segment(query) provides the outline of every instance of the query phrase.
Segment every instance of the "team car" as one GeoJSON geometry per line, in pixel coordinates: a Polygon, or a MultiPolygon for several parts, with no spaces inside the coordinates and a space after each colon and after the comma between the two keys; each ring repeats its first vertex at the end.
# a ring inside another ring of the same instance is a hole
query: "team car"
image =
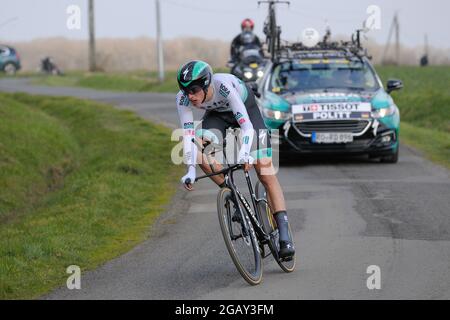
{"type": "MultiPolygon", "coordinates": [[[[404,87],[401,80],[389,80],[385,89],[370,60],[366,50],[362,49],[359,42],[321,43],[311,49],[299,43],[280,48],[276,59],[269,62],[264,71],[264,76],[258,82],[254,89],[258,91],[260,105],[266,126],[270,129],[278,129],[280,155],[287,153],[319,153],[323,154],[340,153],[367,154],[371,157],[380,158],[382,162],[394,163],[398,162],[400,112],[389,93],[404,87]]],[[[277,130],[271,134],[276,135],[277,130]]]]}

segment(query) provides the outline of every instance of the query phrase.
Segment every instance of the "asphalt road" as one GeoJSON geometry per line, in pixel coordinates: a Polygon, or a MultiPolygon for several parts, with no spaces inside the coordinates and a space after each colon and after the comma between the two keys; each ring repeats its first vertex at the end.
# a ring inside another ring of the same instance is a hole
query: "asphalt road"
{"type": "MultiPolygon", "coordinates": [[[[226,250],[219,227],[216,210],[217,189],[209,180],[198,183],[194,192],[185,192],[180,186],[171,205],[152,229],[150,238],[127,253],[94,270],[82,274],[80,290],[72,290],[62,287],[47,295],[44,299],[361,299],[450,299],[450,186],[449,171],[427,161],[417,152],[403,145],[400,150],[400,161],[396,164],[382,164],[365,158],[299,159],[280,167],[278,176],[285,192],[289,216],[294,233],[298,260],[296,270],[290,274],[284,274],[270,256],[264,260],[264,280],[259,286],[250,287],[238,274],[226,250]],[[368,277],[367,268],[372,265],[379,266],[381,274],[381,289],[369,290],[366,283],[368,277]]],[[[133,110],[144,118],[177,127],[178,123],[173,94],[99,92],[86,89],[30,86],[25,80],[0,79],[0,91],[21,91],[38,94],[67,95],[97,100],[114,104],[117,108],[133,110]]]]}

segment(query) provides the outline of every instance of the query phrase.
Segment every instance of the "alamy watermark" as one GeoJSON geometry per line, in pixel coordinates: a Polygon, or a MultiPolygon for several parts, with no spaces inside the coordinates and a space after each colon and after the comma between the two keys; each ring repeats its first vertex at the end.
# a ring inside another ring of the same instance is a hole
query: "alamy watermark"
{"type": "Polygon", "coordinates": [[[76,5],[68,5],[66,9],[66,13],[68,16],[66,21],[66,25],[67,29],[72,30],[81,30],[81,10],[80,6],[76,5]]]}
{"type": "Polygon", "coordinates": [[[67,278],[66,284],[68,289],[70,290],[77,289],[77,290],[81,289],[81,270],[79,266],[75,265],[71,265],[67,267],[66,272],[67,273],[71,275],[67,278]]]}
{"type": "Polygon", "coordinates": [[[375,5],[371,5],[367,7],[366,12],[368,16],[366,20],[364,21],[363,26],[366,30],[380,30],[381,28],[381,10],[379,6],[375,5]]]}
{"type": "MultiPolygon", "coordinates": [[[[202,130],[200,121],[196,121],[188,124],[189,128],[184,129],[180,128],[172,131],[171,141],[180,141],[173,148],[171,154],[171,160],[175,165],[187,164],[192,157],[197,148],[198,153],[194,158],[196,164],[206,164],[215,163],[223,165],[226,164],[236,164],[238,160],[238,155],[243,143],[249,143],[248,137],[243,138],[240,129],[227,129],[225,137],[222,138],[222,131],[215,129],[202,130]],[[203,150],[198,150],[202,145],[202,140],[212,142],[212,144],[206,144],[203,150]],[[209,158],[200,157],[200,152],[201,152],[209,158]],[[192,143],[192,138],[196,139],[197,144],[192,143]],[[220,145],[222,150],[217,150],[217,145],[220,145]],[[223,143],[225,138],[226,143],[223,149],[223,143]]],[[[263,164],[266,159],[271,159],[272,166],[268,167],[261,166],[261,174],[265,174],[269,175],[274,174],[278,171],[279,163],[279,130],[274,130],[262,129],[260,130],[254,130],[250,155],[255,161],[260,160],[263,164]],[[268,143],[270,139],[270,147],[268,143]]]]}
{"type": "Polygon", "coordinates": [[[366,279],[366,285],[369,290],[373,290],[375,289],[380,290],[381,288],[381,270],[379,266],[375,265],[371,265],[367,267],[366,272],[366,273],[371,275],[366,279]]]}

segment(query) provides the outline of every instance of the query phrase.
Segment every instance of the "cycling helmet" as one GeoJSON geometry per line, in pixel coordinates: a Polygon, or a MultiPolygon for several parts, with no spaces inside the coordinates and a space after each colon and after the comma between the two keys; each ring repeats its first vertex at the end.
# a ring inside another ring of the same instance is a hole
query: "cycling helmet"
{"type": "Polygon", "coordinates": [[[202,103],[205,101],[207,92],[209,87],[211,83],[213,73],[212,69],[209,64],[203,61],[197,60],[192,61],[188,62],[181,66],[177,73],[177,81],[180,89],[186,94],[192,92],[196,93],[198,89],[204,90],[205,96],[202,103]]]}
{"type": "Polygon", "coordinates": [[[249,27],[252,31],[254,27],[254,23],[252,19],[247,18],[243,20],[241,24],[241,29],[244,30],[244,28],[249,27]]]}

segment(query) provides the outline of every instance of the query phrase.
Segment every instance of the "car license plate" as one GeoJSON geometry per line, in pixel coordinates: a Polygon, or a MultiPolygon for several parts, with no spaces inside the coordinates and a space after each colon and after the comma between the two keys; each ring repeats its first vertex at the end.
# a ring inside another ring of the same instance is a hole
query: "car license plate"
{"type": "Polygon", "coordinates": [[[351,142],[353,141],[353,137],[351,133],[344,133],[340,132],[336,133],[330,132],[313,132],[311,138],[313,143],[346,143],[351,142]]]}

